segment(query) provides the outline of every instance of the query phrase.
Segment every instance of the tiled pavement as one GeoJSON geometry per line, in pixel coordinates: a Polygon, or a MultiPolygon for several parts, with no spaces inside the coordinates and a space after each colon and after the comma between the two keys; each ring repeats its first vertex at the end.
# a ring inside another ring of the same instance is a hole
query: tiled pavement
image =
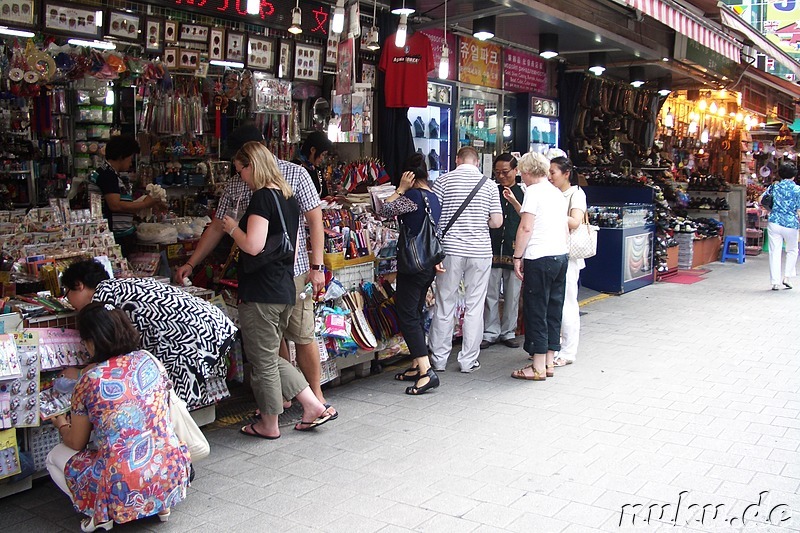
{"type": "MultiPolygon", "coordinates": [[[[452,531],[578,532],[619,530],[621,506],[641,504],[637,519],[625,514],[621,526],[646,531],[740,531],[744,511],[745,531],[800,531],[800,281],[794,290],[770,291],[765,255],[741,265],[716,263],[702,281],[693,285],[660,284],[586,305],[579,361],[543,383],[511,380],[510,371],[526,362],[523,352],[494,346],[482,354],[480,371],[462,375],[452,362],[439,390],[421,397],[409,397],[389,373],[359,380],[327,392],[342,416],[310,435],[285,428],[281,440],[270,442],[240,436],[233,428],[209,431],[213,455],[197,466],[198,475],[187,500],[177,507],[169,524],[161,524],[151,519],[113,528],[122,531],[333,531],[337,532],[452,531]],[[649,524],[645,522],[650,504],[672,503],[661,516],[661,507],[651,509],[649,524]],[[679,498],[678,522],[672,523],[679,498]]],[[[50,481],[42,480],[31,491],[0,501],[0,531],[78,531],[78,517],[50,481]]]]}

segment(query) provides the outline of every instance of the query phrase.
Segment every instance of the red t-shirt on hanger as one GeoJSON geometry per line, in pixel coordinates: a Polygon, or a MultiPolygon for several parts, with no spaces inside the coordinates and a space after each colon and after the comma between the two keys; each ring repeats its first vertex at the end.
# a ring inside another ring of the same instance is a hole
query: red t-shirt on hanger
{"type": "Polygon", "coordinates": [[[427,89],[427,81],[428,73],[434,70],[434,63],[431,42],[427,36],[417,31],[408,37],[404,47],[398,47],[394,45],[395,35],[390,36],[386,41],[382,53],[379,65],[380,69],[385,72],[385,104],[387,108],[394,108],[417,107],[424,108],[428,106],[427,89]]]}

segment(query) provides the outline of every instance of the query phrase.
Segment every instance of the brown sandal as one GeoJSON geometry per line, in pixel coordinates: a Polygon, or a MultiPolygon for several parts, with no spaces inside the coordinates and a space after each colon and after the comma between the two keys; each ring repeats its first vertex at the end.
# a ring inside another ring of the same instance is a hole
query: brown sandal
{"type": "Polygon", "coordinates": [[[546,374],[545,372],[546,377],[554,377],[554,365],[546,365],[546,374]]]}
{"type": "Polygon", "coordinates": [[[512,378],[517,379],[535,381],[545,381],[547,376],[544,376],[537,370],[531,364],[527,366],[522,368],[514,371],[511,375],[512,378]],[[525,369],[529,369],[533,372],[532,376],[525,373],[525,369]]]}

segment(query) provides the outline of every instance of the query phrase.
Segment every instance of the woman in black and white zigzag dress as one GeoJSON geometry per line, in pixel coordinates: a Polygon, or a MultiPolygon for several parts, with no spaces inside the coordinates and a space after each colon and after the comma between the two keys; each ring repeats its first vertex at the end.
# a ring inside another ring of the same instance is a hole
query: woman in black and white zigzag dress
{"type": "Polygon", "coordinates": [[[191,410],[209,405],[229,395],[225,380],[227,368],[223,357],[233,344],[236,327],[219,309],[179,288],[147,278],[133,278],[111,279],[102,265],[94,260],[73,263],[62,275],[62,284],[71,305],[79,310],[92,301],[108,302],[124,310],[141,335],[142,347],[155,355],[164,365],[179,397],[186,401],[191,410]]]}

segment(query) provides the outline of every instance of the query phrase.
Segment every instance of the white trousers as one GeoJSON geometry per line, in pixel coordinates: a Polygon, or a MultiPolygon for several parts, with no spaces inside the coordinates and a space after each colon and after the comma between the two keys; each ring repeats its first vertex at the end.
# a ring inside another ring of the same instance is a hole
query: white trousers
{"type": "Polygon", "coordinates": [[[575,361],[578,349],[580,333],[580,309],[578,299],[578,282],[580,271],[577,259],[569,259],[566,277],[565,297],[562,312],[561,335],[561,349],[558,355],[560,358],[571,361],[575,361]]]}
{"type": "Polygon", "coordinates": [[[73,500],[73,496],[67,485],[64,470],[70,458],[79,452],[70,448],[61,442],[47,455],[45,464],[52,480],[59,488],[73,500]]]}
{"type": "Polygon", "coordinates": [[[513,269],[499,268],[490,268],[490,273],[484,309],[484,323],[483,340],[494,342],[512,339],[516,338],[516,331],[518,316],[520,291],[522,282],[517,277],[513,269]],[[501,285],[503,298],[503,312],[501,317],[499,313],[501,292],[501,285]]]}
{"type": "Polygon", "coordinates": [[[430,344],[432,352],[431,362],[434,367],[440,369],[445,368],[452,349],[452,340],[455,323],[455,311],[458,298],[458,289],[463,278],[465,289],[465,313],[462,329],[462,348],[458,355],[458,360],[461,370],[469,370],[478,358],[480,351],[480,343],[482,339],[484,304],[487,292],[491,267],[491,258],[473,258],[448,255],[443,262],[446,272],[436,276],[436,304],[430,332],[430,344]]]}
{"type": "Polygon", "coordinates": [[[783,278],[792,278],[796,277],[796,265],[798,257],[798,229],[792,229],[770,222],[768,225],[768,241],[770,273],[770,280],[772,285],[778,285],[782,282],[783,278]],[[785,242],[786,259],[783,277],[781,274],[781,266],[782,250],[785,242]]]}

